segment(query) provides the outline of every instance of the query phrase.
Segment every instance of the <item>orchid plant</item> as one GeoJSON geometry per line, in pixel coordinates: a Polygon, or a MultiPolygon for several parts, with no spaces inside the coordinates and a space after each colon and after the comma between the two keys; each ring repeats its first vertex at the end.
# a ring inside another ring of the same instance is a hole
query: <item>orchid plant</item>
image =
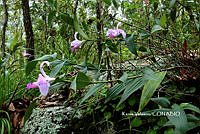
{"type": "Polygon", "coordinates": [[[50,63],[47,61],[43,61],[40,66],[40,70],[42,74],[39,74],[39,76],[37,82],[35,82],[27,84],[26,90],[28,90],[30,88],[39,88],[42,95],[45,96],[49,93],[48,92],[50,86],[50,82],[53,80],[55,80],[55,78],[52,78],[47,75],[46,74],[43,69],[43,65],[46,64],[47,64],[48,67],[50,63]]]}
{"type": "Polygon", "coordinates": [[[23,51],[22,56],[25,56],[23,57],[28,56],[32,54],[27,53],[25,49],[24,52],[23,51]]]}
{"type": "Polygon", "coordinates": [[[117,29],[108,29],[107,34],[109,38],[111,38],[119,36],[121,33],[124,39],[125,37],[126,39],[126,32],[125,34],[124,30],[120,29],[118,29],[119,26],[121,26],[121,22],[120,22],[117,24],[117,29]]]}
{"type": "Polygon", "coordinates": [[[72,47],[71,50],[74,51],[74,49],[80,48],[83,41],[78,40],[76,37],[76,36],[78,33],[77,31],[74,35],[75,40],[70,43],[72,47]]]}

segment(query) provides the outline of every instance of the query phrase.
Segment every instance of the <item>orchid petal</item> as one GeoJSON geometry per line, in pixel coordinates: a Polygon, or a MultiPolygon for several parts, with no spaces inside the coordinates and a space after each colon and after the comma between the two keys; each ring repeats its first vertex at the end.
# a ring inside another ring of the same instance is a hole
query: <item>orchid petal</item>
{"type": "Polygon", "coordinates": [[[27,92],[29,88],[38,88],[38,86],[34,83],[28,83],[26,89],[27,92]]]}
{"type": "Polygon", "coordinates": [[[50,88],[50,83],[48,82],[43,82],[39,84],[39,88],[42,95],[45,96],[48,94],[49,86],[50,88]]]}

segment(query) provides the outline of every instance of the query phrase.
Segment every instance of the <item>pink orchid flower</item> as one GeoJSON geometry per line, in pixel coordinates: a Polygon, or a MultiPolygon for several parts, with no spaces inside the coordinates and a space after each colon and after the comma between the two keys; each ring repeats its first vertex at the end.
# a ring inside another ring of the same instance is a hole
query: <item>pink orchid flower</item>
{"type": "Polygon", "coordinates": [[[47,61],[43,61],[40,66],[40,70],[42,74],[39,74],[39,76],[37,82],[35,82],[27,84],[26,91],[30,88],[39,88],[42,95],[45,96],[47,95],[50,85],[50,81],[55,80],[55,78],[50,78],[52,77],[47,76],[43,69],[43,65],[46,64],[47,64],[48,67],[50,63],[47,61]]]}
{"type": "Polygon", "coordinates": [[[76,36],[78,32],[77,31],[74,35],[75,40],[70,43],[72,47],[71,49],[73,52],[75,48],[76,49],[80,47],[81,47],[81,45],[83,41],[78,40],[76,37],[76,36]]]}
{"type": "Polygon", "coordinates": [[[27,56],[32,54],[27,53],[25,49],[24,52],[23,51],[22,56],[27,56]]]}
{"type": "Polygon", "coordinates": [[[109,38],[111,38],[119,36],[121,33],[124,39],[125,37],[126,39],[126,34],[122,29],[118,29],[118,26],[121,26],[121,22],[120,21],[117,25],[117,29],[108,29],[107,34],[109,38]]]}

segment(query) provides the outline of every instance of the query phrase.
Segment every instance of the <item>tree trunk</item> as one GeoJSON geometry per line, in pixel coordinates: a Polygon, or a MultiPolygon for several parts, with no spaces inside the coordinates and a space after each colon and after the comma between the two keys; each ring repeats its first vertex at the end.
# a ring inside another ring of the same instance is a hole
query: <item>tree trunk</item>
{"type": "Polygon", "coordinates": [[[3,26],[3,28],[2,32],[3,30],[2,35],[2,43],[1,47],[2,49],[3,57],[5,57],[5,38],[6,30],[8,19],[8,14],[6,0],[3,0],[3,4],[5,12],[5,18],[3,26]]]}
{"type": "Polygon", "coordinates": [[[102,49],[101,39],[102,35],[102,28],[103,26],[100,21],[101,19],[101,0],[97,0],[96,7],[97,21],[97,29],[98,35],[97,42],[98,56],[98,63],[100,64],[101,63],[102,49]]]}
{"type": "Polygon", "coordinates": [[[26,48],[28,49],[28,53],[32,54],[31,55],[28,59],[30,61],[34,59],[34,37],[33,33],[31,20],[30,13],[29,4],[29,0],[22,0],[23,17],[23,21],[25,29],[26,35],[26,48]]]}

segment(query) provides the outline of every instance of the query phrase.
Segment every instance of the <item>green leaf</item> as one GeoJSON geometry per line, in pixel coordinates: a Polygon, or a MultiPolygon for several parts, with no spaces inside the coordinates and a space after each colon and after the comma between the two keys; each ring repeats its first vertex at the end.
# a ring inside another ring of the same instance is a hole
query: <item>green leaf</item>
{"type": "Polygon", "coordinates": [[[104,118],[106,118],[106,120],[110,119],[112,115],[111,112],[105,112],[104,114],[104,118]]]}
{"type": "Polygon", "coordinates": [[[13,39],[11,39],[10,45],[7,47],[12,51],[18,40],[19,36],[19,32],[17,32],[13,39]]]}
{"type": "Polygon", "coordinates": [[[58,15],[58,19],[60,19],[65,23],[70,24],[68,25],[73,25],[74,24],[73,19],[68,13],[62,13],[58,15]]]}
{"type": "Polygon", "coordinates": [[[117,106],[118,106],[122,103],[131,95],[133,95],[131,94],[141,88],[144,84],[142,78],[135,78],[137,79],[132,79],[127,81],[126,83],[126,87],[124,93],[123,93],[121,98],[120,101],[117,106]]]}
{"type": "Polygon", "coordinates": [[[19,42],[15,44],[11,52],[11,54],[15,53],[15,52],[19,46],[21,46],[25,43],[23,42],[19,42]]]}
{"type": "Polygon", "coordinates": [[[151,33],[153,33],[157,31],[163,30],[163,28],[159,25],[154,25],[152,28],[151,33]]]}
{"type": "Polygon", "coordinates": [[[112,2],[115,8],[118,9],[119,5],[116,0],[112,0],[112,2]]]}
{"type": "Polygon", "coordinates": [[[34,60],[32,61],[43,61],[56,58],[57,57],[57,53],[55,53],[51,55],[45,55],[41,57],[34,60]]]}
{"type": "Polygon", "coordinates": [[[76,77],[76,87],[77,89],[81,89],[88,85],[89,85],[90,81],[89,77],[84,73],[82,72],[78,72],[78,75],[76,77]]]}
{"type": "Polygon", "coordinates": [[[200,114],[200,109],[197,107],[191,104],[187,103],[181,103],[180,106],[181,107],[184,109],[186,109],[194,111],[200,114]]]}
{"type": "Polygon", "coordinates": [[[85,96],[80,103],[81,104],[92,95],[95,93],[100,89],[106,85],[105,83],[102,83],[98,84],[94,85],[96,86],[91,87],[85,96]]]}
{"type": "Polygon", "coordinates": [[[189,129],[188,124],[188,123],[185,112],[184,112],[183,108],[180,107],[176,104],[175,103],[172,107],[171,112],[174,113],[180,113],[178,114],[173,116],[171,115],[167,115],[167,116],[169,120],[175,127],[175,132],[178,133],[183,134],[189,129]]]}
{"type": "Polygon", "coordinates": [[[128,76],[128,75],[125,71],[122,76],[121,76],[119,80],[123,82],[125,82],[127,80],[128,76]]]}
{"type": "Polygon", "coordinates": [[[171,0],[169,6],[169,7],[173,7],[176,1],[177,0],[171,0]]]}
{"type": "Polygon", "coordinates": [[[50,86],[49,90],[52,91],[56,92],[57,91],[62,87],[67,84],[64,82],[58,82],[50,86]]]}
{"type": "Polygon", "coordinates": [[[169,100],[167,98],[163,97],[158,97],[160,98],[152,98],[150,99],[159,105],[163,107],[168,107],[170,104],[169,100]]]}
{"type": "Polygon", "coordinates": [[[80,27],[77,20],[75,18],[74,20],[74,27],[84,38],[88,40],[89,38],[88,37],[83,31],[80,27]]]}
{"type": "Polygon", "coordinates": [[[54,67],[50,74],[50,77],[54,78],[58,73],[61,69],[65,63],[66,62],[63,62],[59,64],[54,67]]]}
{"type": "Polygon", "coordinates": [[[37,65],[38,61],[32,61],[28,62],[25,69],[26,75],[30,75],[30,74],[36,67],[36,63],[37,65]]]}
{"type": "Polygon", "coordinates": [[[143,76],[142,77],[143,81],[154,80],[158,80],[158,79],[152,69],[151,69],[147,67],[145,67],[143,71],[143,76]]]}
{"type": "Polygon", "coordinates": [[[8,119],[4,119],[5,124],[7,131],[8,134],[11,134],[11,127],[10,123],[8,119]]]}
{"type": "Polygon", "coordinates": [[[90,81],[89,77],[84,73],[82,72],[78,72],[77,76],[75,78],[72,83],[71,82],[70,88],[75,90],[75,92],[78,88],[79,89],[85,88],[85,86],[89,85],[90,81]]]}
{"type": "Polygon", "coordinates": [[[195,121],[200,121],[200,118],[197,117],[192,114],[188,114],[186,115],[188,120],[195,121]]]}
{"type": "Polygon", "coordinates": [[[56,14],[56,11],[51,11],[48,16],[48,26],[51,26],[52,21],[56,14]]]}
{"type": "Polygon", "coordinates": [[[126,38],[126,43],[127,47],[129,50],[130,51],[137,56],[138,54],[137,53],[136,44],[134,42],[134,34],[132,34],[132,35],[126,38]]]}
{"type": "Polygon", "coordinates": [[[36,100],[32,101],[32,102],[26,110],[24,117],[24,125],[26,122],[30,117],[34,108],[35,108],[36,102],[36,100]]]}
{"type": "Polygon", "coordinates": [[[103,0],[106,4],[110,6],[111,4],[111,0],[103,0]]]}
{"type": "Polygon", "coordinates": [[[4,125],[3,118],[0,118],[1,120],[0,119],[1,129],[1,134],[4,134],[4,125]]]}
{"type": "Polygon", "coordinates": [[[141,118],[137,117],[131,121],[130,126],[133,127],[138,127],[142,125],[142,121],[141,118]]]}
{"type": "Polygon", "coordinates": [[[200,29],[200,25],[197,19],[195,18],[194,20],[196,27],[199,32],[200,29]]]}
{"type": "Polygon", "coordinates": [[[111,42],[113,41],[110,40],[106,40],[106,44],[111,51],[115,53],[118,53],[117,44],[111,42]]]}
{"type": "Polygon", "coordinates": [[[72,90],[76,91],[76,86],[77,88],[76,83],[76,77],[75,77],[70,86],[70,89],[74,89],[72,90]]]}
{"type": "Polygon", "coordinates": [[[160,72],[156,74],[156,75],[158,79],[159,80],[149,80],[144,86],[143,91],[142,89],[142,94],[140,100],[139,108],[138,112],[142,111],[143,108],[147,105],[151,98],[154,93],[159,86],[162,81],[164,78],[166,74],[166,71],[162,71],[164,72],[160,72]]]}
{"type": "Polygon", "coordinates": [[[107,96],[105,102],[106,103],[111,100],[111,99],[115,97],[121,92],[125,89],[125,87],[124,83],[119,83],[121,84],[118,83],[116,84],[107,91],[107,96]]]}
{"type": "Polygon", "coordinates": [[[166,23],[166,14],[164,12],[163,17],[162,15],[160,22],[161,20],[161,26],[164,27],[166,23]]]}

